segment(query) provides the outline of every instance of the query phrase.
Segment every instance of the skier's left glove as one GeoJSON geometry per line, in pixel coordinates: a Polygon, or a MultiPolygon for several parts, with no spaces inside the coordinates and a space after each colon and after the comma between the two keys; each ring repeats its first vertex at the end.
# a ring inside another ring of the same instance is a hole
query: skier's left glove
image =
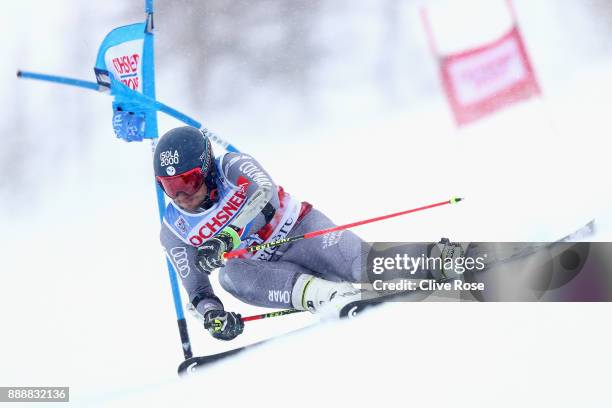
{"type": "Polygon", "coordinates": [[[244,323],[241,318],[241,315],[233,312],[227,312],[223,310],[211,310],[206,312],[204,318],[204,326],[214,338],[221,340],[232,340],[243,332],[244,327],[244,323]]]}
{"type": "Polygon", "coordinates": [[[215,269],[225,266],[225,261],[223,258],[223,254],[236,248],[240,245],[240,239],[236,231],[232,227],[227,227],[214,237],[205,242],[203,245],[199,247],[196,259],[196,264],[199,270],[204,273],[209,274],[215,269]]]}

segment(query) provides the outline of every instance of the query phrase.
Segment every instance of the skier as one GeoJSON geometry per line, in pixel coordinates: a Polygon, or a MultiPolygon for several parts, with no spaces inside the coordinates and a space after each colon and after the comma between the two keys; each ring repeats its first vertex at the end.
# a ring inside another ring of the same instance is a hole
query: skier
{"type": "Polygon", "coordinates": [[[156,180],[164,191],[172,200],[167,206],[160,234],[161,243],[179,275],[188,294],[192,309],[203,321],[210,334],[217,339],[230,340],[242,333],[244,325],[239,314],[225,310],[222,302],[214,293],[208,277],[213,270],[220,268],[219,281],[224,289],[245,303],[269,308],[292,308],[317,312],[341,298],[348,299],[359,296],[359,292],[349,283],[361,281],[361,265],[363,242],[356,234],[346,230],[263,250],[225,262],[222,254],[235,249],[334,226],[330,219],[310,204],[292,197],[279,186],[253,157],[245,154],[226,153],[215,160],[208,131],[187,126],[173,129],[160,138],[154,153],[154,165],[156,180]]]}

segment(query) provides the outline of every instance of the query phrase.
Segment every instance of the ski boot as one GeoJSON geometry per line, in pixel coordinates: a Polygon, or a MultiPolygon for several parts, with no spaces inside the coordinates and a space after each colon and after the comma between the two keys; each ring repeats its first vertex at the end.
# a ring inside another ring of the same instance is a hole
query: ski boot
{"type": "Polygon", "coordinates": [[[303,274],[298,277],[292,291],[292,303],[293,307],[299,310],[307,310],[313,313],[321,314],[326,317],[339,317],[339,313],[343,306],[353,301],[361,299],[362,290],[355,288],[350,282],[335,282],[316,277],[308,274],[303,274]]]}

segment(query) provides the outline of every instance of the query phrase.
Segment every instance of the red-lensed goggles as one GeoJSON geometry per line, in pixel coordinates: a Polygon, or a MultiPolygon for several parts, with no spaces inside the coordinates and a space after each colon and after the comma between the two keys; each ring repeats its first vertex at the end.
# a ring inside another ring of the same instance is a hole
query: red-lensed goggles
{"type": "Polygon", "coordinates": [[[182,192],[189,196],[198,191],[204,183],[205,179],[202,171],[199,167],[175,176],[157,176],[156,179],[164,191],[170,198],[175,199],[180,192],[182,192]]]}

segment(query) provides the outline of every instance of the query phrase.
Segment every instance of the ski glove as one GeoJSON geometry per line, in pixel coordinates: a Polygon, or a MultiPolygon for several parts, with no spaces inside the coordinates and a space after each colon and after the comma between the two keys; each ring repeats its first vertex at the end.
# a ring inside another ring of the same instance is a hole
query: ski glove
{"type": "Polygon", "coordinates": [[[233,312],[227,312],[223,310],[210,310],[204,314],[204,326],[214,338],[221,340],[232,340],[243,332],[244,327],[244,323],[241,318],[241,315],[233,312]]]}
{"type": "Polygon", "coordinates": [[[236,231],[230,227],[227,227],[217,235],[207,241],[201,246],[198,249],[196,260],[196,264],[199,270],[204,273],[209,274],[215,269],[225,266],[225,261],[223,258],[223,253],[234,249],[240,245],[240,239],[236,231]]]}

